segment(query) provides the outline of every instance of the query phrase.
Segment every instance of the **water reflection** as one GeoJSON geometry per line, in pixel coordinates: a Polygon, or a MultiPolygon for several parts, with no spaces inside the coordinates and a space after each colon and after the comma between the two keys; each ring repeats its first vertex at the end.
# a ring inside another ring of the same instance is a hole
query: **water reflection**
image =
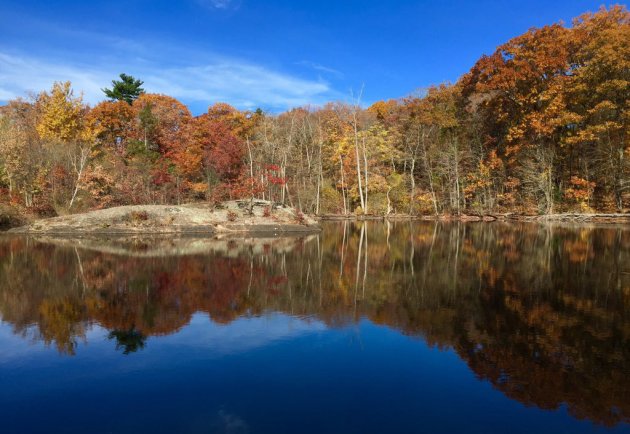
{"type": "Polygon", "coordinates": [[[145,347],[146,336],[133,328],[128,330],[113,330],[108,335],[108,339],[116,341],[116,348],[121,350],[126,355],[137,351],[145,347]]]}
{"type": "Polygon", "coordinates": [[[199,312],[205,313],[216,323],[227,324],[239,318],[274,312],[318,320],[331,327],[358,322],[362,317],[409,335],[420,336],[434,347],[452,348],[473,372],[512,399],[547,410],[566,405],[572,415],[609,426],[630,422],[630,231],[623,228],[576,227],[494,224],[392,223],[330,223],[318,237],[302,238],[233,240],[165,239],[90,239],[68,240],[16,238],[0,239],[0,316],[17,334],[53,345],[63,354],[73,355],[93,324],[108,329],[113,348],[130,357],[147,346],[147,337],[175,334],[199,312]]]}

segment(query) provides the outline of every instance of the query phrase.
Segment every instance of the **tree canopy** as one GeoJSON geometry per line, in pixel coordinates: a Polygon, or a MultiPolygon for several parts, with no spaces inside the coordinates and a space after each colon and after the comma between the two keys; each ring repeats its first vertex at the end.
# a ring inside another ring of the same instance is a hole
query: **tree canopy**
{"type": "Polygon", "coordinates": [[[15,100],[0,109],[0,199],[40,212],[65,212],[71,203],[74,211],[114,205],[164,203],[253,197],[292,205],[307,213],[449,215],[493,213],[620,212],[630,210],[630,42],[630,12],[620,5],[579,16],[569,27],[561,23],[535,28],[502,44],[491,54],[482,56],[456,83],[443,83],[399,99],[377,102],[366,108],[355,102],[333,102],[317,107],[297,107],[278,114],[238,109],[220,101],[212,104],[204,114],[195,117],[177,98],[143,91],[141,81],[123,73],[105,93],[111,99],[90,107],[74,94],[70,83],[58,83],[32,100],[15,100]]]}

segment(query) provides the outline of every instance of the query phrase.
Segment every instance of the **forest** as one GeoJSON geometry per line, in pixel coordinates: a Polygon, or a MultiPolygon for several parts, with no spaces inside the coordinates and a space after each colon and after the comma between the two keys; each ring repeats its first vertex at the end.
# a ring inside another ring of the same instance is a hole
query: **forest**
{"type": "Polygon", "coordinates": [[[245,198],[257,198],[290,205],[310,214],[401,215],[459,215],[469,213],[499,213],[546,214],[564,212],[624,212],[630,206],[630,14],[624,6],[613,6],[579,16],[569,25],[559,23],[531,30],[500,45],[493,54],[483,56],[456,83],[438,84],[405,97],[365,105],[357,91],[349,102],[331,102],[319,107],[297,107],[282,113],[239,110],[223,102],[214,103],[201,116],[193,116],[186,106],[170,96],[145,91],[141,80],[123,73],[104,93],[104,100],[91,108],[69,82],[55,82],[52,88],[27,98],[13,99],[0,108],[0,204],[34,216],[51,216],[129,204],[165,204],[245,198]]]}

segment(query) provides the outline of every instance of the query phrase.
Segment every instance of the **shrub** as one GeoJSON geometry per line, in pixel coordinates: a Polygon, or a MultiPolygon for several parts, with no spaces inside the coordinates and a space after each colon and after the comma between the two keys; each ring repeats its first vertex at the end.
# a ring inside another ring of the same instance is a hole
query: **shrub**
{"type": "Polygon", "coordinates": [[[295,221],[299,224],[305,224],[305,217],[303,213],[301,211],[297,210],[296,211],[294,217],[295,217],[295,221]]]}
{"type": "Polygon", "coordinates": [[[238,214],[235,212],[231,210],[228,210],[227,215],[227,217],[228,221],[233,222],[237,220],[238,214]]]}
{"type": "Polygon", "coordinates": [[[6,206],[0,204],[0,231],[11,229],[11,228],[21,226],[27,223],[27,220],[14,208],[6,206]]]}
{"type": "Polygon", "coordinates": [[[146,221],[150,218],[147,212],[143,210],[144,211],[132,211],[130,214],[130,218],[132,222],[141,222],[146,221]]]}
{"type": "Polygon", "coordinates": [[[31,207],[31,211],[38,217],[54,217],[58,215],[54,207],[48,202],[44,202],[36,201],[34,205],[31,207]]]}

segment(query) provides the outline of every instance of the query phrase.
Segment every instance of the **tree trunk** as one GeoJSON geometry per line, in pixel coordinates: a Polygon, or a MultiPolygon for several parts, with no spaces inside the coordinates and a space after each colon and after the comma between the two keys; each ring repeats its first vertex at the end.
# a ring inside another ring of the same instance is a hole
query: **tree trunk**
{"type": "Polygon", "coordinates": [[[361,206],[364,214],[366,213],[365,209],[366,205],[364,200],[362,182],[362,176],[361,172],[359,150],[358,137],[358,133],[356,123],[356,115],[355,113],[354,130],[354,140],[355,148],[356,166],[358,186],[361,206]]]}
{"type": "Polygon", "coordinates": [[[366,147],[365,142],[365,138],[364,136],[362,142],[364,166],[365,183],[365,187],[364,191],[365,197],[364,203],[365,203],[364,211],[364,215],[368,213],[368,164],[366,147]]]}
{"type": "Polygon", "coordinates": [[[340,160],[341,184],[342,190],[342,197],[343,203],[344,215],[348,214],[347,210],[347,206],[346,193],[345,184],[344,173],[342,156],[341,155],[339,156],[340,160]]]}
{"type": "Polygon", "coordinates": [[[415,170],[415,166],[416,160],[415,156],[413,156],[411,161],[410,172],[411,188],[410,192],[409,207],[409,214],[412,215],[413,213],[413,209],[415,194],[415,175],[414,177],[415,170]]]}
{"type": "Polygon", "coordinates": [[[75,171],[76,175],[76,179],[75,186],[69,205],[68,209],[71,209],[78,193],[80,186],[82,175],[87,164],[90,150],[89,148],[79,147],[79,155],[70,156],[71,163],[75,171]]]}

